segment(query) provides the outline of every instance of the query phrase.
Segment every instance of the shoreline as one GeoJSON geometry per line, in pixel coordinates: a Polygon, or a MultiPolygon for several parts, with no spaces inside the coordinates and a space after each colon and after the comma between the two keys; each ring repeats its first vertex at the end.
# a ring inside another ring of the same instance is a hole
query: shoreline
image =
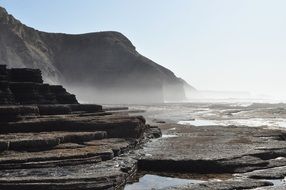
{"type": "Polygon", "coordinates": [[[230,126],[212,125],[208,126],[180,125],[175,122],[168,123],[163,117],[159,119],[155,117],[148,118],[146,110],[144,115],[147,121],[150,121],[159,126],[162,131],[162,137],[146,143],[140,151],[140,155],[146,155],[139,159],[138,167],[140,175],[133,184],[129,185],[127,189],[138,188],[146,189],[143,185],[155,179],[159,180],[157,185],[161,185],[161,189],[172,189],[176,190],[191,189],[255,189],[259,187],[262,189],[282,189],[286,186],[283,180],[286,174],[283,170],[286,165],[286,130],[282,127],[274,127],[258,126],[254,127],[242,126],[230,126]],[[164,187],[164,183],[170,180],[175,182],[181,179],[190,179],[189,184],[182,183],[173,187],[164,187]],[[194,182],[193,179],[204,179],[204,182],[194,182]],[[228,176],[223,178],[220,176],[228,176]]]}
{"type": "MultiPolygon", "coordinates": [[[[265,129],[261,127],[233,126],[223,126],[217,125],[207,126],[180,125],[175,122],[168,123],[168,119],[175,121],[172,117],[164,120],[148,117],[148,114],[161,113],[160,111],[151,112],[141,109],[136,110],[116,107],[101,111],[97,105],[84,105],[61,105],[61,107],[69,107],[75,109],[75,112],[58,115],[47,115],[21,116],[23,120],[10,122],[6,124],[11,133],[2,135],[8,140],[2,139],[3,143],[10,142],[12,137],[19,139],[8,146],[12,150],[2,152],[0,160],[0,188],[11,189],[56,189],[60,190],[69,187],[69,189],[131,189],[141,183],[158,185],[158,189],[166,190],[201,189],[221,190],[262,188],[268,189],[284,187],[283,179],[286,174],[286,129],[265,129]],[[45,139],[45,144],[41,145],[36,138],[45,139]],[[63,133],[62,129],[77,130],[63,133]],[[37,131],[27,131],[28,127],[34,130],[37,125],[37,131]],[[50,126],[53,130],[44,132],[50,126]],[[20,135],[21,129],[26,129],[20,135]],[[50,133],[56,129],[57,133],[50,133]]],[[[59,109],[59,105],[50,105],[44,108],[47,114],[59,109]]],[[[265,110],[259,108],[259,115],[263,110],[263,116],[265,110]]],[[[251,113],[258,108],[250,109],[251,113]]],[[[223,112],[229,108],[223,107],[223,112]]],[[[196,113],[199,108],[190,113],[196,113]]],[[[215,105],[215,112],[219,106],[215,105]]]]}

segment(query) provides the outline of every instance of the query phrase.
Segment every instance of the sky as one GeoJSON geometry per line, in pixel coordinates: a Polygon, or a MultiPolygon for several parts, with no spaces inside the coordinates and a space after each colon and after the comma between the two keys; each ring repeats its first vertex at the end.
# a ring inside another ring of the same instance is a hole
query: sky
{"type": "Polygon", "coordinates": [[[71,0],[49,0],[45,1],[33,0],[0,0],[0,6],[4,7],[7,11],[25,24],[41,31],[78,34],[83,33],[103,31],[119,31],[129,38],[136,47],[138,52],[173,71],[177,76],[182,78],[199,90],[234,91],[247,91],[257,95],[265,94],[277,97],[286,97],[286,73],[286,0],[280,0],[157,0],[71,0]]]}

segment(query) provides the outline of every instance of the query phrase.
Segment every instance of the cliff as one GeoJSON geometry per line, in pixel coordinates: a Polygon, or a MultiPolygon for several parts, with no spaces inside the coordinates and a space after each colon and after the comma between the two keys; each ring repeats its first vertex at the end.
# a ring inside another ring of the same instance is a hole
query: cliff
{"type": "Polygon", "coordinates": [[[42,71],[44,80],[48,82],[59,83],[64,85],[71,91],[77,95],[81,101],[108,103],[144,103],[170,101],[178,101],[186,99],[185,88],[191,89],[189,85],[181,79],[176,77],[173,72],[157,64],[151,60],[139,54],[133,44],[123,35],[117,32],[100,32],[76,35],[49,33],[38,31],[32,28],[26,26],[7,13],[5,9],[0,8],[0,64],[6,64],[10,67],[18,67],[37,68],[42,71]]]}

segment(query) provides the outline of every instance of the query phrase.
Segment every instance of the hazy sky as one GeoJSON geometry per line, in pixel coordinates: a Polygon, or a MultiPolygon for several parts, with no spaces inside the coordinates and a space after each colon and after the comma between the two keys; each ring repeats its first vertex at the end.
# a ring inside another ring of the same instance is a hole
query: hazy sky
{"type": "Polygon", "coordinates": [[[42,31],[72,33],[83,33],[97,31],[119,31],[128,37],[137,48],[140,53],[150,58],[156,62],[172,70],[178,76],[183,78],[198,89],[218,90],[247,91],[265,94],[286,95],[286,0],[280,0],[157,0],[48,0],[44,1],[36,0],[0,0],[0,5],[4,7],[12,14],[26,24],[42,31]]]}

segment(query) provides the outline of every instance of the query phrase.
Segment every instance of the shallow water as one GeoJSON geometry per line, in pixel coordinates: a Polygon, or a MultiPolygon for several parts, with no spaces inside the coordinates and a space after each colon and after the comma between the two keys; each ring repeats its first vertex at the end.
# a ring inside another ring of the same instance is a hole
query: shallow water
{"type": "Polygon", "coordinates": [[[188,125],[203,126],[214,125],[218,125],[215,121],[211,120],[201,120],[200,119],[196,120],[182,121],[177,122],[179,123],[178,124],[184,125],[188,125]]]}
{"type": "Polygon", "coordinates": [[[169,138],[178,137],[178,135],[172,134],[164,134],[163,133],[162,138],[169,138]]]}
{"type": "Polygon", "coordinates": [[[147,174],[138,179],[140,181],[132,184],[129,184],[125,186],[124,190],[144,190],[159,189],[163,188],[170,187],[185,185],[190,184],[201,183],[206,182],[201,180],[187,179],[182,179],[178,178],[166,177],[155,175],[147,174]]]}

